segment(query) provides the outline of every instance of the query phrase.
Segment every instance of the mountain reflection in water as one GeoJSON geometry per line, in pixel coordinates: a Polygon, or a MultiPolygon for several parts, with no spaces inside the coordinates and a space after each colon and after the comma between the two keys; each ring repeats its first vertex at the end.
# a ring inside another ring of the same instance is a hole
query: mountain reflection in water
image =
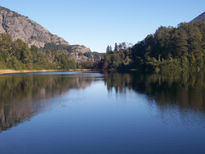
{"type": "Polygon", "coordinates": [[[49,101],[45,101],[51,98],[62,95],[70,90],[75,89],[82,89],[88,87],[91,83],[93,81],[97,80],[97,78],[93,78],[85,73],[80,75],[75,75],[77,74],[67,76],[65,75],[17,75],[1,76],[0,79],[0,131],[5,130],[16,125],[17,124],[25,120],[30,118],[34,115],[46,108],[47,106],[51,105],[49,101]]]}
{"type": "Polygon", "coordinates": [[[54,73],[31,73],[0,76],[0,153],[13,153],[30,154],[43,153],[130,153],[205,153],[204,143],[205,139],[204,129],[205,127],[205,95],[205,79],[203,74],[174,76],[146,75],[134,73],[110,73],[76,72],[71,73],[63,72],[58,72],[54,73]]]}
{"type": "Polygon", "coordinates": [[[5,130],[14,126],[30,118],[40,112],[44,111],[51,104],[48,100],[66,93],[73,89],[82,89],[86,88],[96,81],[104,81],[109,92],[113,90],[118,94],[126,93],[127,90],[132,90],[139,94],[143,94],[148,97],[148,99],[154,101],[160,110],[178,107],[182,112],[190,110],[196,112],[205,113],[205,80],[204,76],[192,76],[192,78],[186,78],[182,76],[178,78],[168,78],[157,75],[141,75],[134,73],[113,73],[109,74],[87,73],[62,74],[58,73],[56,74],[34,75],[30,74],[20,75],[6,75],[0,77],[0,131],[5,130]]]}

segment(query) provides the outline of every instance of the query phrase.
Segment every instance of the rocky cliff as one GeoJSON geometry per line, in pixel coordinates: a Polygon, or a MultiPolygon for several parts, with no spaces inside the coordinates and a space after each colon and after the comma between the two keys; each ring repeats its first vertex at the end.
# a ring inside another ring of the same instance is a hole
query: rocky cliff
{"type": "Polygon", "coordinates": [[[39,48],[45,48],[49,47],[49,49],[57,49],[59,52],[66,51],[69,57],[79,62],[84,61],[96,61],[100,59],[100,53],[99,55],[96,53],[92,53],[90,49],[84,46],[76,45],[71,45],[66,41],[62,38],[49,32],[49,31],[34,21],[25,16],[19,14],[6,8],[0,6],[0,33],[8,33],[14,41],[15,40],[20,39],[27,43],[31,46],[34,45],[39,48]]]}
{"type": "Polygon", "coordinates": [[[63,39],[57,36],[52,34],[47,30],[43,27],[30,19],[29,18],[19,14],[6,8],[2,7],[0,7],[0,33],[7,33],[11,36],[13,40],[20,39],[29,44],[30,45],[34,45],[38,47],[44,47],[46,43],[54,43],[58,45],[68,45],[70,44],[63,39]]]}

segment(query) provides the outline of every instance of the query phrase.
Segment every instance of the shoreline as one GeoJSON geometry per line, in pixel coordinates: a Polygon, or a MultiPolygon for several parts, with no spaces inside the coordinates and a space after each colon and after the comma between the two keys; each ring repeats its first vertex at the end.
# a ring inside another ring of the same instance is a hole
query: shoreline
{"type": "Polygon", "coordinates": [[[0,75],[12,74],[17,73],[36,73],[40,72],[38,73],[45,72],[73,72],[77,71],[75,72],[86,71],[93,71],[93,69],[75,69],[61,70],[54,70],[56,69],[51,70],[53,69],[49,70],[44,69],[40,70],[19,70],[5,69],[0,69],[0,75]]]}

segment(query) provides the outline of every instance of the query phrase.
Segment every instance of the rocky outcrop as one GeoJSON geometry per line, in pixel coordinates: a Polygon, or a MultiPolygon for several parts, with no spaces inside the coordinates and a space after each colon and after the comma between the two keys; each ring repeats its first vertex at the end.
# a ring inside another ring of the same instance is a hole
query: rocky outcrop
{"type": "Polygon", "coordinates": [[[95,61],[94,56],[93,58],[92,53],[90,49],[84,46],[76,45],[70,45],[67,50],[69,54],[69,56],[70,56],[78,62],[85,61],[95,61]],[[76,52],[73,52],[74,51],[76,52]]]}
{"type": "Polygon", "coordinates": [[[90,52],[92,51],[88,48],[84,46],[76,45],[71,45],[68,47],[68,51],[72,51],[70,52],[75,51],[76,51],[76,52],[84,54],[85,53],[90,52]]]}
{"type": "Polygon", "coordinates": [[[25,42],[29,44],[29,46],[35,45],[36,47],[41,48],[45,48],[53,50],[56,50],[60,52],[66,52],[68,56],[78,62],[83,62],[88,61],[92,62],[99,61],[101,58],[101,54],[90,52],[92,51],[88,48],[84,46],[78,45],[69,45],[69,43],[62,38],[50,33],[49,31],[37,23],[33,21],[27,17],[19,14],[6,8],[2,7],[0,7],[0,33],[8,33],[14,41],[15,40],[20,39],[25,42]]]}
{"type": "Polygon", "coordinates": [[[67,54],[69,58],[74,59],[75,59],[76,62],[95,62],[100,61],[103,55],[103,54],[95,52],[93,52],[88,48],[82,45],[71,45],[67,46],[63,45],[56,45],[52,43],[50,43],[45,45],[44,49],[55,50],[62,53],[67,54]]]}
{"type": "Polygon", "coordinates": [[[64,40],[56,35],[51,34],[48,30],[43,27],[30,19],[29,18],[19,14],[6,8],[2,7],[0,7],[0,33],[7,33],[11,36],[13,40],[20,39],[29,44],[30,45],[34,45],[38,47],[44,47],[46,43],[53,43],[57,45],[69,45],[69,43],[64,40]]]}

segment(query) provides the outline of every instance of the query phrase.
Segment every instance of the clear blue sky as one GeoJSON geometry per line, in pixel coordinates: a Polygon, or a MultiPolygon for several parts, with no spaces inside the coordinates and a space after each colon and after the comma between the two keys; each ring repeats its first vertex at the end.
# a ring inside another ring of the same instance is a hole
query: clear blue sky
{"type": "Polygon", "coordinates": [[[0,5],[11,9],[31,18],[32,19],[45,27],[51,32],[60,36],[72,44],[82,44],[92,49],[93,51],[104,52],[107,45],[112,45],[116,42],[129,42],[134,44],[146,37],[149,33],[154,33],[157,28],[162,25],[165,26],[177,26],[178,23],[183,22],[187,22],[205,11],[205,0],[0,0],[0,5]]]}

